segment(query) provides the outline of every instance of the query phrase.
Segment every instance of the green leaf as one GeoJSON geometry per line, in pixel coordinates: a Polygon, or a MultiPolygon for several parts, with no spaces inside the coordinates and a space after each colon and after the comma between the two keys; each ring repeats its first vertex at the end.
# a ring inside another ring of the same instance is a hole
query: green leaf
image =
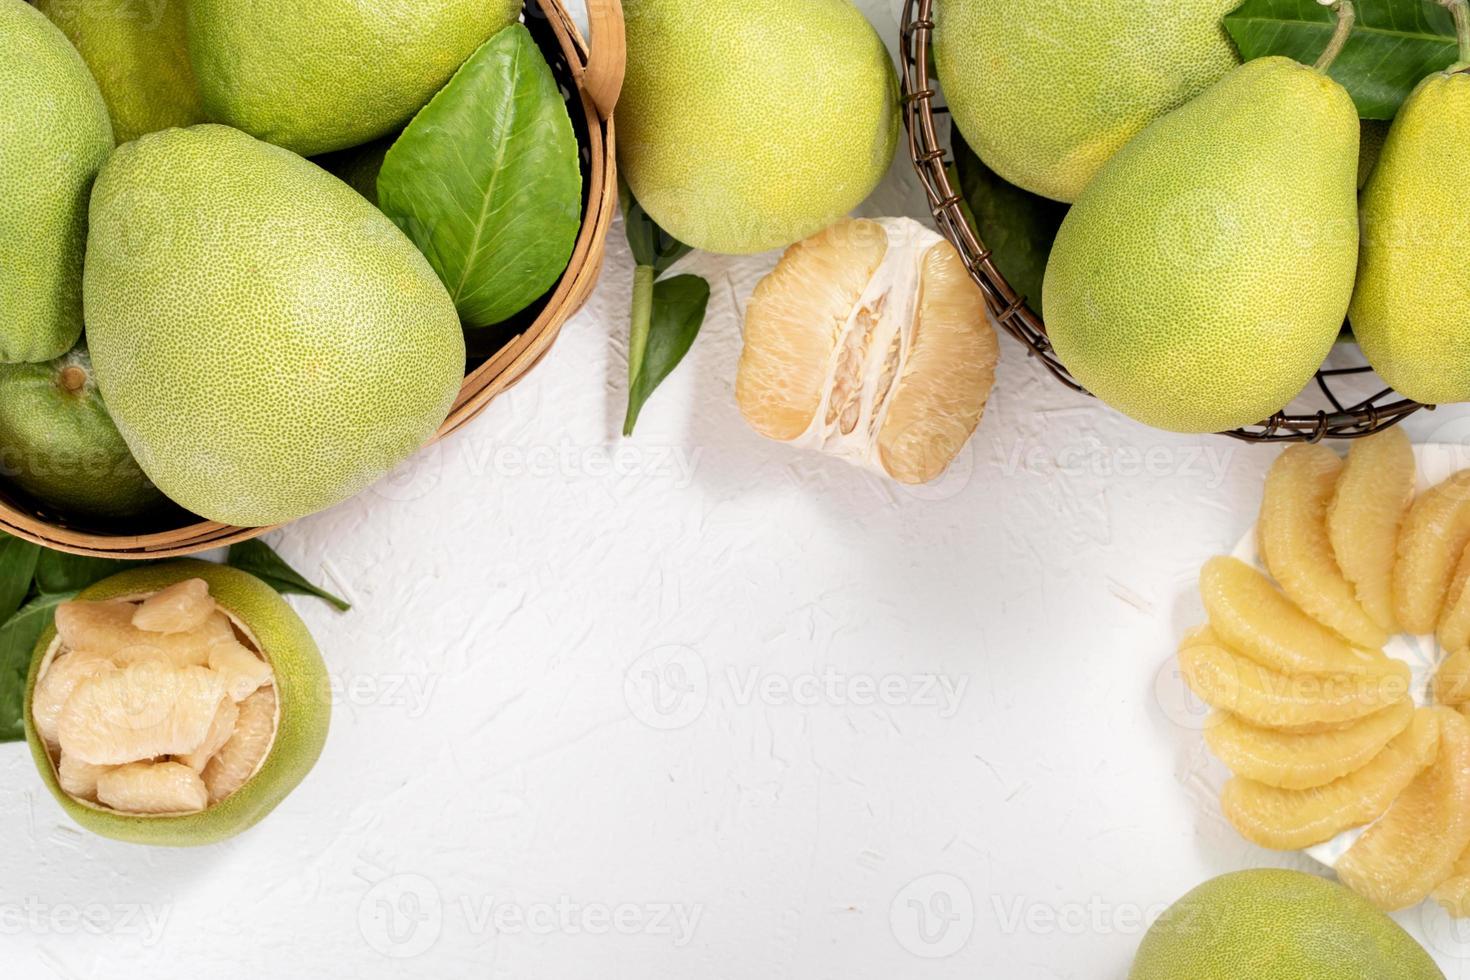
{"type": "Polygon", "coordinates": [[[623,213],[626,235],[636,265],[652,268],[656,276],[663,274],[679,259],[691,251],[691,246],[684,244],[662,229],[647,213],[635,198],[626,182],[620,178],[620,201],[623,213]]]}
{"type": "Polygon", "coordinates": [[[562,95],[546,61],[523,24],[511,24],[482,45],[416,117],[387,153],[377,180],[379,206],[418,245],[449,290],[466,328],[488,327],[514,316],[552,288],[568,264],[583,219],[580,151],[562,95]]]}
{"type": "MultiPolygon", "coordinates": [[[[1355,30],[1328,74],[1351,93],[1363,119],[1391,119],[1407,96],[1424,77],[1447,67],[1459,58],[1452,16],[1448,9],[1431,0],[1359,0],[1355,30]]],[[[1225,27],[1245,60],[1271,55],[1282,55],[1312,65],[1327,46],[1337,15],[1314,0],[1248,0],[1224,18],[1225,27]]]]}
{"type": "Polygon", "coordinates": [[[1030,193],[1006,182],[986,166],[964,141],[956,129],[953,135],[954,172],[976,233],[985,246],[992,251],[992,261],[1017,293],[1025,298],[1032,309],[1041,315],[1043,279],[1051,248],[1069,206],[1030,193]]]}
{"type": "Polygon", "coordinates": [[[63,592],[38,596],[0,625],[0,743],[24,739],[24,693],[33,651],[43,632],[53,621],[56,606],[75,597],[76,592],[63,592]]]}
{"type": "Polygon", "coordinates": [[[79,591],[118,572],[130,567],[136,567],[140,563],[113,559],[78,556],[50,550],[43,550],[38,559],[35,573],[36,585],[40,593],[47,595],[79,591]]]}
{"type": "Polygon", "coordinates": [[[290,566],[269,546],[259,539],[253,539],[230,546],[226,561],[227,564],[256,576],[283,594],[298,594],[314,596],[327,602],[344,613],[352,607],[342,599],[312,584],[290,566]]]}
{"type": "Polygon", "coordinates": [[[693,275],[682,275],[653,282],[645,342],[641,348],[641,354],[630,366],[632,377],[623,435],[631,435],[643,406],[654,391],[677,366],[690,349],[702,326],[710,294],[710,286],[704,279],[693,275]]]}
{"type": "Polygon", "coordinates": [[[30,590],[41,550],[40,546],[0,532],[0,624],[9,619],[24,602],[30,590]]]}

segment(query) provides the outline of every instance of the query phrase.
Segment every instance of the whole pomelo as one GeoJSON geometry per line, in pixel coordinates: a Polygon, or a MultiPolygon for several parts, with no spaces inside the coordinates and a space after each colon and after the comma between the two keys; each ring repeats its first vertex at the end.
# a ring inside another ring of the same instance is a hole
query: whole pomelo
{"type": "Polygon", "coordinates": [[[324,2],[303,4],[295,0],[188,0],[189,49],[209,117],[306,156],[363,144],[404,127],[483,42],[517,18],[521,0],[375,0],[371,3],[324,2]]]}
{"type": "Polygon", "coordinates": [[[346,184],[292,153],[224,126],[207,125],[152,134],[121,147],[100,174],[94,195],[85,280],[88,335],[99,382],[114,420],[144,471],[172,500],[205,518],[235,525],[258,526],[290,521],[338,503],[366,488],[422,446],[446,417],[464,376],[464,340],[453,302],[425,259],[394,224],[346,184]]]}
{"type": "Polygon", "coordinates": [[[1350,315],[1354,333],[1365,357],[1381,378],[1403,396],[1431,405],[1470,401],[1470,266],[1466,263],[1467,220],[1470,216],[1470,162],[1465,151],[1470,142],[1470,64],[1426,77],[1399,109],[1362,196],[1363,245],[1350,315]]]}
{"type": "Polygon", "coordinates": [[[1221,23],[1223,15],[1239,5],[1239,0],[1091,0],[939,0],[935,5],[934,59],[945,99],[962,134],[984,162],[1007,181],[1038,194],[1068,203],[1076,200],[1102,165],[1153,119],[1187,102],[1238,64],[1237,54],[1221,23]]]}
{"type": "Polygon", "coordinates": [[[1129,976],[1130,980],[1430,980],[1443,980],[1443,975],[1430,957],[1397,923],[1360,896],[1339,884],[1296,871],[1261,869],[1226,874],[1198,886],[1165,911],[1143,937],[1129,976]]]}
{"type": "Polygon", "coordinates": [[[878,184],[892,161],[899,126],[896,78],[889,54],[868,20],[847,0],[733,0],[714,4],[692,0],[629,0],[623,4],[627,19],[628,73],[618,109],[620,167],[638,201],[662,228],[684,243],[711,252],[745,254],[789,245],[825,228],[862,202],[878,184]]]}
{"type": "Polygon", "coordinates": [[[107,520],[137,518],[162,509],[168,501],[139,468],[110,417],[97,386],[87,348],[83,343],[59,359],[42,363],[0,365],[0,474],[39,502],[68,516],[107,520]]]}
{"type": "Polygon", "coordinates": [[[1269,56],[1243,65],[1184,106],[1156,120],[1105,165],[1063,221],[1048,262],[1043,288],[1048,333],[1059,358],[1077,380],[1106,403],[1142,423],[1178,432],[1215,432],[1260,422],[1288,404],[1310,381],[1340,333],[1353,287],[1358,247],[1357,191],[1359,120],[1350,95],[1327,75],[1289,59],[1269,56]]]}
{"type": "Polygon", "coordinates": [[[39,11],[21,0],[0,0],[0,362],[45,361],[61,356],[75,344],[82,331],[82,274],[88,198],[95,176],[114,146],[106,105],[86,65],[64,34],[39,11]]]}
{"type": "Polygon", "coordinates": [[[130,141],[146,133],[203,122],[206,118],[188,53],[185,0],[36,0],[36,4],[71,40],[91,70],[109,110],[116,139],[119,143],[130,141]]]}
{"type": "Polygon", "coordinates": [[[27,681],[24,712],[26,736],[35,762],[45,784],[71,818],[87,830],[117,840],[158,846],[194,846],[220,842],[253,826],[275,809],[313,768],[326,741],[331,711],[331,689],[325,665],[308,629],[297,614],[272,588],[248,573],[217,563],[186,560],[131,569],[106,579],[81,592],[76,598],[86,601],[113,599],[139,600],[186,579],[203,578],[219,607],[272,665],[278,716],[275,738],[258,771],[238,790],[199,814],[154,816],[123,814],[73,798],[61,788],[48,748],[35,729],[31,710],[34,691],[47,657],[58,644],[54,625],[43,633],[33,653],[27,681]]]}

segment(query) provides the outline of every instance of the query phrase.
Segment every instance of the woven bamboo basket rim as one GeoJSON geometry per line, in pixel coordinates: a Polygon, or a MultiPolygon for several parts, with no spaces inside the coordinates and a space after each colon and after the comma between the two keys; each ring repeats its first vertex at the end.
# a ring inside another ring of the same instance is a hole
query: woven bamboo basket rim
{"type": "MultiPolygon", "coordinates": [[[[561,0],[525,0],[526,24],[546,52],[559,81],[568,93],[585,165],[583,222],[569,264],[532,323],[468,372],[448,416],[430,444],[462,428],[536,366],[555,341],[563,324],[586,303],[599,277],[605,255],[607,235],[617,208],[618,194],[613,113],[626,69],[626,50],[621,0],[586,0],[592,45],[583,37],[561,0]]],[[[70,529],[0,498],[0,530],[52,549],[74,554],[125,559],[180,557],[248,540],[281,526],[245,528],[200,520],[179,528],[141,534],[107,534],[70,529]]]]}
{"type": "MultiPolygon", "coordinates": [[[[1053,351],[1043,320],[1014,289],[992,261],[992,254],[966,220],[961,207],[964,198],[948,177],[948,151],[938,135],[937,116],[947,114],[947,109],[934,103],[939,94],[930,59],[935,5],[943,0],[904,0],[901,34],[902,103],[909,155],[927,195],[930,210],[940,231],[960,253],[998,325],[1026,348],[1028,356],[1038,358],[1057,381],[1079,393],[1090,394],[1068,371],[1053,351]]],[[[1396,424],[1419,410],[1435,408],[1399,396],[1390,388],[1383,388],[1367,398],[1345,400],[1332,387],[1339,378],[1370,375],[1372,368],[1366,366],[1318,370],[1314,382],[1330,408],[1307,414],[1290,414],[1284,410],[1255,425],[1219,433],[1238,440],[1258,443],[1317,442],[1325,438],[1357,439],[1396,424]]]]}

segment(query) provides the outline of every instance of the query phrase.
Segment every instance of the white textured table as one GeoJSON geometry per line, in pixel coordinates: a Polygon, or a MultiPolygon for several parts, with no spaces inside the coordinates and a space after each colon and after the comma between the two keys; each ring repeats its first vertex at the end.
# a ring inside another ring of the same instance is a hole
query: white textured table
{"type": "MultiPolygon", "coordinates": [[[[689,261],[713,280],[711,316],[688,361],[647,406],[636,438],[620,441],[630,263],[618,226],[601,287],[540,368],[466,430],[366,496],[274,537],[287,558],[356,603],[350,615],[293,599],[319,638],[338,688],[331,738],[313,775],[264,825],[226,845],[191,851],[146,850],[80,833],[46,794],[22,746],[0,746],[0,974],[9,980],[159,977],[540,980],[1122,979],[1148,916],[1205,878],[1237,868],[1291,862],[1237,840],[1202,790],[1198,706],[1186,703],[1169,665],[1175,638],[1201,614],[1191,586],[1201,560],[1231,547],[1250,522],[1273,450],[1146,430],[1060,388],[1007,339],[996,393],[980,432],[945,482],[911,493],[846,466],[763,441],[742,423],[732,398],[741,302],[775,258],[689,261]]],[[[1400,916],[1454,977],[1469,975],[1470,930],[1458,935],[1436,910],[1400,916]]],[[[923,213],[910,169],[901,159],[867,213],[923,213]]],[[[1415,439],[1470,443],[1470,414],[1446,409],[1409,423],[1415,439]]],[[[871,0],[868,13],[891,40],[898,33],[891,3],[871,0]]]]}

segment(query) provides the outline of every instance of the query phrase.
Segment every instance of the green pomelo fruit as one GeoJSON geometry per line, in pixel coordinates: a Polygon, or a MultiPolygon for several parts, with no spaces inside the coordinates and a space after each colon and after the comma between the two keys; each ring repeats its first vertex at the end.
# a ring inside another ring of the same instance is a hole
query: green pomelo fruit
{"type": "Polygon", "coordinates": [[[1238,0],[1147,0],[1141,3],[1118,0],[940,0],[935,6],[934,60],[946,101],[962,134],[984,162],[1009,182],[1043,196],[1066,202],[1076,201],[1101,167],[1152,120],[1184,104],[1240,63],[1222,24],[1223,16],[1240,4],[1238,0]]]}
{"type": "Polygon", "coordinates": [[[1063,222],[1047,267],[1043,290],[1049,333],[1059,357],[1076,379],[1111,406],[1145,424],[1180,432],[1213,432],[1260,422],[1289,403],[1311,379],[1340,332],[1353,286],[1358,244],[1356,177],[1359,131],[1357,112],[1345,89],[1324,75],[1287,58],[1260,58],[1235,70],[1192,102],[1152,123],[1104,167],[1063,222]]]}
{"type": "Polygon", "coordinates": [[[1382,379],[1406,397],[1432,405],[1470,400],[1470,265],[1465,258],[1470,236],[1470,69],[1456,72],[1434,74],[1421,83],[1401,107],[1362,198],[1363,240],[1357,284],[1350,312],[1354,332],[1365,356],[1382,379]]]}
{"type": "Polygon", "coordinates": [[[109,110],[117,142],[123,143],[150,132],[203,122],[206,118],[188,53],[185,0],[36,0],[36,5],[68,36],[92,71],[109,110]]]}
{"type": "Polygon", "coordinates": [[[80,345],[62,357],[47,363],[0,365],[0,476],[13,482],[40,503],[70,516],[107,520],[134,518],[160,510],[167,500],[144,475],[112,421],[97,387],[86,345],[80,345]]]}
{"type": "Polygon", "coordinates": [[[376,0],[372,3],[301,3],[296,0],[189,0],[189,48],[209,117],[306,156],[363,144],[402,128],[484,41],[517,18],[521,0],[376,0]]]}
{"type": "Polygon", "coordinates": [[[83,828],[112,839],[156,846],[198,846],[226,840],[252,827],[274,810],[314,767],[324,745],[330,721],[331,693],[326,667],[308,629],[292,608],[268,585],[241,570],[209,562],[186,560],[132,569],[103,580],[80,593],[79,600],[142,599],[183,580],[203,578],[221,610],[242,630],[273,667],[278,717],[276,736],[260,768],[240,789],[202,812],[185,815],[128,815],[73,798],[61,788],[55,768],[44,741],[35,730],[31,709],[33,694],[46,658],[58,641],[54,626],[46,629],[34,650],[26,685],[25,730],[32,755],[45,784],[71,818],[83,828]]]}
{"type": "Polygon", "coordinates": [[[39,11],[21,0],[0,0],[0,362],[38,362],[57,358],[71,349],[82,333],[82,269],[87,226],[87,201],[95,176],[114,146],[106,105],[86,65],[64,34],[39,11]]]}
{"type": "Polygon", "coordinates": [[[145,472],[171,499],[207,519],[256,527],[293,520],[348,499],[397,466],[430,438],[450,410],[466,369],[464,340],[452,300],[425,259],[393,223],[343,182],[294,154],[223,126],[209,125],[151,134],[118,149],[98,178],[93,200],[85,284],[88,335],[98,380],[115,422],[145,472]]]}
{"type": "Polygon", "coordinates": [[[1417,980],[1444,980],[1433,960],[1399,925],[1360,896],[1339,884],[1297,871],[1262,869],[1225,874],[1198,886],[1165,911],[1143,937],[1128,980],[1417,980]]]}
{"type": "Polygon", "coordinates": [[[618,108],[620,166],[637,200],[661,227],[683,243],[714,253],[746,254],[789,245],[829,226],[867,198],[891,165],[899,126],[896,77],[889,54],[872,26],[848,0],[739,0],[715,5],[691,0],[626,0],[628,73],[618,108]]]}

